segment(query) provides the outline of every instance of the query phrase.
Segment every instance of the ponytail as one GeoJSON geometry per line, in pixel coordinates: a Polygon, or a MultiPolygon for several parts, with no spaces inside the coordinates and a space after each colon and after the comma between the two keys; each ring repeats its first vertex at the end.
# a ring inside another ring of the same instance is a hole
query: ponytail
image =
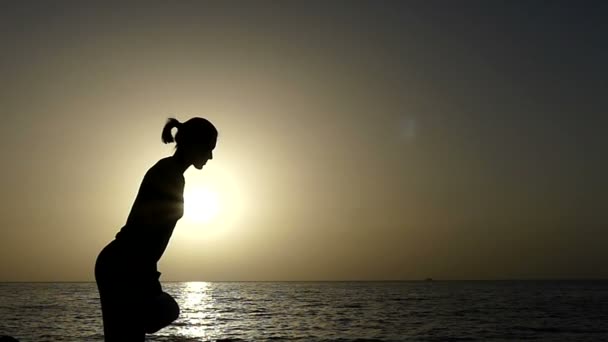
{"type": "Polygon", "coordinates": [[[166,144],[169,143],[175,142],[175,140],[172,134],[172,129],[181,127],[182,123],[180,123],[177,119],[173,118],[169,118],[166,123],[162,131],[162,135],[161,136],[162,142],[166,144]]]}

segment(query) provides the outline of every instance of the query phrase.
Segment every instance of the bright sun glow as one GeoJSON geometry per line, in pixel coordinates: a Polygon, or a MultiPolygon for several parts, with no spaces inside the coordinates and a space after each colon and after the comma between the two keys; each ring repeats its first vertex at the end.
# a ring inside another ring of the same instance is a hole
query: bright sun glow
{"type": "Polygon", "coordinates": [[[243,194],[240,187],[236,184],[235,179],[229,171],[230,169],[224,168],[219,165],[206,165],[202,171],[191,168],[185,174],[186,182],[184,192],[184,214],[178,231],[185,241],[191,241],[199,239],[219,238],[234,228],[243,212],[243,194]]]}
{"type": "Polygon", "coordinates": [[[208,188],[202,186],[184,192],[184,211],[189,220],[202,223],[207,223],[212,221],[216,217],[220,210],[220,206],[218,194],[214,191],[208,188]]]}

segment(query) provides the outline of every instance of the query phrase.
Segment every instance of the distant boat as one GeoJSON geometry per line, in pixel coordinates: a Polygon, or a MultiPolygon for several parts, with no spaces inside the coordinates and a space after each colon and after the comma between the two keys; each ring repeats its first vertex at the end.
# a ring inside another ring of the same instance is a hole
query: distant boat
{"type": "Polygon", "coordinates": [[[431,278],[425,278],[425,281],[428,282],[430,282],[434,280],[431,278]]]}

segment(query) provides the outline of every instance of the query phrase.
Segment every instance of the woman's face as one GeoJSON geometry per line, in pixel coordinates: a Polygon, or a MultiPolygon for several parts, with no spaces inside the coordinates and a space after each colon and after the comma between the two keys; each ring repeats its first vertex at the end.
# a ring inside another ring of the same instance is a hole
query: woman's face
{"type": "Polygon", "coordinates": [[[213,159],[213,150],[217,144],[215,140],[209,143],[204,143],[193,146],[191,155],[191,159],[192,165],[199,170],[203,168],[207,161],[213,159]]]}

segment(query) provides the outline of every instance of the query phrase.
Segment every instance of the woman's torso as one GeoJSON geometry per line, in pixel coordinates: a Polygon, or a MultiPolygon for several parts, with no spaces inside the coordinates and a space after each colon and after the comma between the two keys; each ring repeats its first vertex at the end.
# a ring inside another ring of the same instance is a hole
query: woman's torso
{"type": "Polygon", "coordinates": [[[172,157],[168,157],[160,160],[152,167],[148,171],[144,177],[126,223],[116,235],[115,241],[111,243],[112,247],[107,252],[115,254],[117,259],[128,260],[136,264],[155,265],[165,251],[176,224],[183,214],[183,200],[184,178],[172,157]]]}

